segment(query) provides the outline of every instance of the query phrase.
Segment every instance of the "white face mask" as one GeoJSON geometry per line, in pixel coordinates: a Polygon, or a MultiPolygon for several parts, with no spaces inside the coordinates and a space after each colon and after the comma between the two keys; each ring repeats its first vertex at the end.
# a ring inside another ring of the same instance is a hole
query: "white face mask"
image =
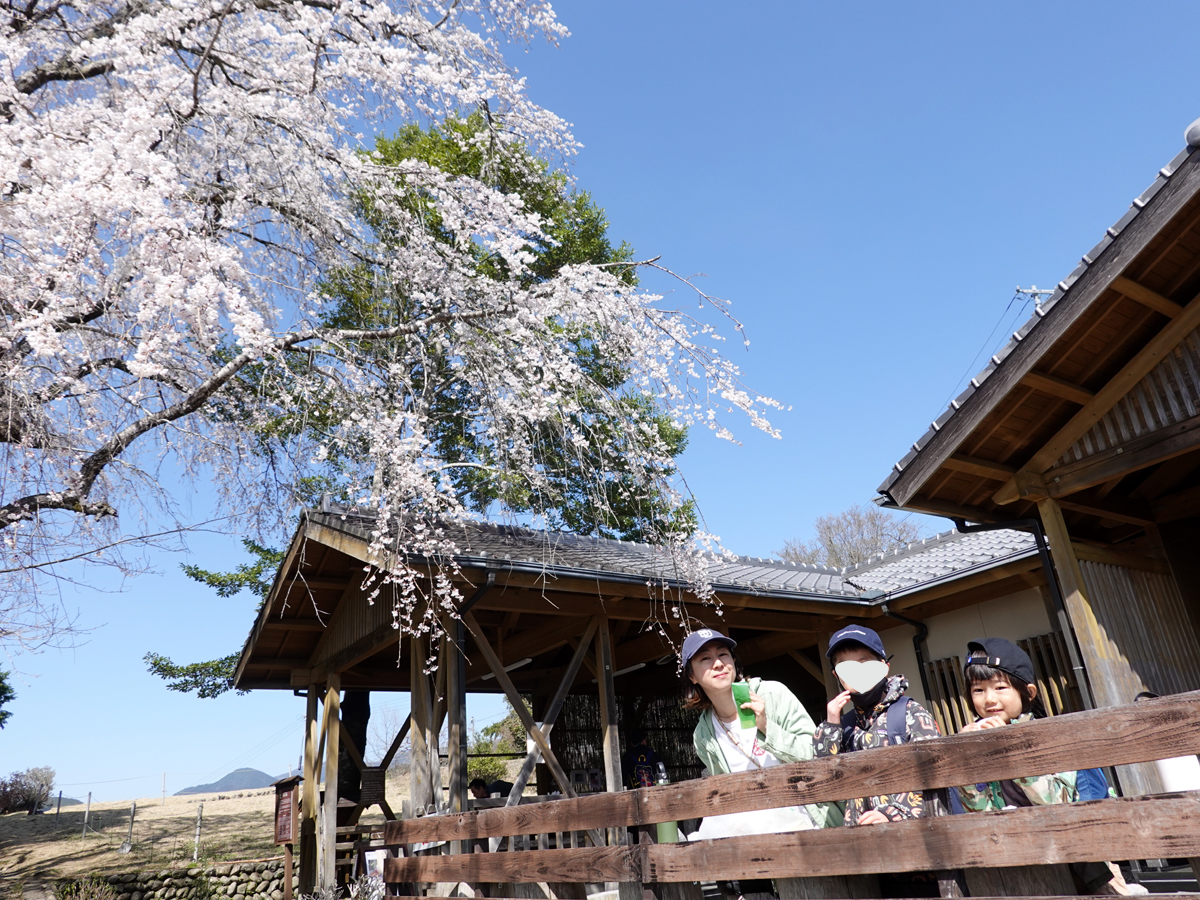
{"type": "Polygon", "coordinates": [[[868,692],[886,678],[889,672],[889,666],[885,661],[873,660],[864,662],[848,660],[835,665],[835,672],[845,685],[853,692],[862,694],[868,692]]]}

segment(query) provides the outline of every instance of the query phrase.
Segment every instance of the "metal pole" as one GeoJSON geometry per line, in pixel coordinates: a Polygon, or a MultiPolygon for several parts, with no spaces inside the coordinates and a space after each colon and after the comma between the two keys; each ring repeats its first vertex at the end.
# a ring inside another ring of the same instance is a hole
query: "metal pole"
{"type": "Polygon", "coordinates": [[[85,813],[83,821],[83,828],[81,837],[85,838],[86,836],[90,811],[90,805],[92,796],[92,792],[88,792],[87,802],[85,808],[85,813]]]}
{"type": "Polygon", "coordinates": [[[198,857],[200,844],[202,823],[202,819],[203,803],[201,802],[198,807],[197,819],[195,832],[193,861],[198,861],[198,857]]]}

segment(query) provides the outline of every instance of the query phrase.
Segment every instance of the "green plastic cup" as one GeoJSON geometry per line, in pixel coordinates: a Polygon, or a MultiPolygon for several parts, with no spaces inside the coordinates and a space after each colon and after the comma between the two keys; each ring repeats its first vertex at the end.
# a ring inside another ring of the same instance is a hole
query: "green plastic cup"
{"type": "Polygon", "coordinates": [[[735,704],[738,708],[739,723],[744,729],[756,725],[756,716],[752,709],[742,708],[742,704],[750,702],[750,688],[747,682],[733,682],[732,687],[735,704]]]}

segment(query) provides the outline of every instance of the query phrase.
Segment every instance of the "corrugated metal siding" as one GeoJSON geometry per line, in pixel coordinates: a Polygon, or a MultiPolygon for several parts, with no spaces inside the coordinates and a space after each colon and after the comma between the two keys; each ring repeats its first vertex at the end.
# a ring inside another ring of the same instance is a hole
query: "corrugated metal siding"
{"type": "MultiPolygon", "coordinates": [[[[1200,644],[1174,579],[1168,575],[1083,560],[1079,561],[1092,609],[1104,636],[1099,647],[1081,647],[1097,706],[1128,704],[1141,691],[1169,694],[1200,689],[1200,644]]],[[[1152,765],[1118,767],[1125,794],[1161,792],[1161,786],[1152,765]]]]}
{"type": "Polygon", "coordinates": [[[1155,432],[1195,416],[1200,412],[1200,328],[1190,334],[1058,460],[1056,465],[1066,465],[1086,458],[1111,447],[1119,446],[1139,436],[1155,432]]]}

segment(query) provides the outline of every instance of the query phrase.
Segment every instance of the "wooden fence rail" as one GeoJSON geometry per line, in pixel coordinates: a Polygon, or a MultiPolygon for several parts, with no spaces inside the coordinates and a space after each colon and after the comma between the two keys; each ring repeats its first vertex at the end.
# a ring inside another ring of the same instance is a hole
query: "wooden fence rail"
{"type": "Polygon", "coordinates": [[[388,822],[384,832],[387,845],[649,824],[727,813],[742,812],[928,788],[939,788],[1062,771],[1142,762],[1200,752],[1200,695],[1199,691],[1128,705],[1057,716],[1023,724],[752,771],[618,793],[605,793],[534,804],[388,822]]]}
{"type": "MultiPolygon", "coordinates": [[[[388,883],[551,883],[608,881],[653,884],[719,879],[867,876],[879,873],[1046,865],[1116,859],[1200,857],[1200,792],[1080,803],[914,820],[854,829],[827,829],[679,844],[648,844],[644,827],[641,843],[630,845],[399,857],[385,861],[384,876],[388,883]]],[[[1052,772],[1133,763],[1200,752],[1200,691],[1131,705],[1059,716],[1026,724],[659,787],[387,823],[384,844],[400,852],[415,842],[466,840],[471,847],[484,838],[632,826],[704,816],[1021,777],[1052,772]]]]}

